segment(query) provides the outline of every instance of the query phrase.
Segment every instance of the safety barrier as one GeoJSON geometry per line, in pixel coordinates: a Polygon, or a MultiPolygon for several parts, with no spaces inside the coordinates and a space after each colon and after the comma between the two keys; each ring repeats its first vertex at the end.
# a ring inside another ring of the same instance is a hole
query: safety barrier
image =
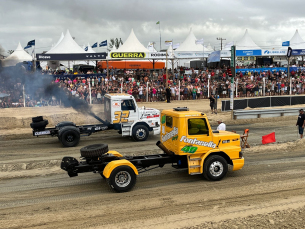
{"type": "MultiPolygon", "coordinates": [[[[253,108],[272,107],[287,106],[292,105],[305,104],[305,96],[303,95],[298,95],[294,96],[273,96],[254,98],[234,99],[234,106],[233,110],[238,110],[248,108],[246,107],[253,108]]],[[[230,100],[223,100],[222,103],[222,111],[229,111],[230,109],[230,100]]]]}
{"type": "Polygon", "coordinates": [[[265,118],[275,117],[288,116],[296,116],[299,114],[299,110],[301,109],[305,109],[305,108],[301,107],[297,108],[293,108],[281,109],[274,109],[254,110],[241,110],[233,111],[233,118],[236,119],[246,119],[265,118]]]}

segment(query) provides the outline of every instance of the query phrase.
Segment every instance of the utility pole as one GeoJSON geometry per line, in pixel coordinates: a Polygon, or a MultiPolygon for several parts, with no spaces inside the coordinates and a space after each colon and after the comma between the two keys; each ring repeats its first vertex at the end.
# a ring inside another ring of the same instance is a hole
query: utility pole
{"type": "Polygon", "coordinates": [[[221,41],[221,51],[222,49],[222,41],[227,39],[222,38],[218,38],[216,39],[221,41]]]}

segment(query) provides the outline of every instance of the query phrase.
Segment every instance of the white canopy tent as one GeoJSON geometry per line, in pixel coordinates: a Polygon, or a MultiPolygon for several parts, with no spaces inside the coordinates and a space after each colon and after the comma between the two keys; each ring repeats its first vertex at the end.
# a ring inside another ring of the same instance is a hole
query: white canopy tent
{"type": "Polygon", "coordinates": [[[175,51],[175,53],[180,52],[203,52],[203,46],[200,44],[196,44],[196,41],[197,39],[192,31],[192,29],[190,29],[190,31],[188,35],[184,41],[175,51]]]}
{"type": "Polygon", "coordinates": [[[246,30],[244,36],[240,39],[242,40],[237,41],[236,44],[236,50],[261,50],[261,48],[253,41],[248,32],[248,30],[246,30]]]}
{"type": "Polygon", "coordinates": [[[88,50],[85,52],[90,53],[96,53],[89,44],[89,42],[87,48],[88,46],[88,50]]]}
{"type": "Polygon", "coordinates": [[[123,45],[122,45],[115,51],[118,52],[149,52],[149,50],[143,46],[135,35],[133,29],[132,29],[130,34],[129,36],[123,45]]]}
{"type": "Polygon", "coordinates": [[[47,54],[55,54],[72,53],[86,53],[86,51],[84,50],[75,42],[70,33],[68,29],[63,39],[57,45],[47,52],[47,54]]]}
{"type": "Polygon", "coordinates": [[[290,40],[290,47],[293,49],[305,49],[305,43],[301,36],[300,35],[297,29],[294,35],[290,40]]]}
{"type": "Polygon", "coordinates": [[[154,47],[153,43],[151,42],[149,42],[147,48],[149,51],[150,52],[157,52],[157,51],[154,47]]]}
{"type": "MultiPolygon", "coordinates": [[[[53,54],[82,53],[88,53],[76,43],[72,37],[68,29],[64,37],[62,33],[62,35],[56,45],[50,49],[47,53],[48,54],[53,54]]],[[[47,64],[51,69],[56,69],[60,67],[60,64],[68,68],[70,67],[70,61],[60,61],[62,62],[56,61],[48,61],[47,64]]],[[[79,61],[71,61],[71,65],[78,64],[79,61]]]]}
{"type": "Polygon", "coordinates": [[[32,56],[27,53],[22,47],[20,43],[20,41],[15,51],[9,56],[5,59],[1,61],[3,67],[15,66],[17,64],[24,61],[32,61],[32,56]]]}

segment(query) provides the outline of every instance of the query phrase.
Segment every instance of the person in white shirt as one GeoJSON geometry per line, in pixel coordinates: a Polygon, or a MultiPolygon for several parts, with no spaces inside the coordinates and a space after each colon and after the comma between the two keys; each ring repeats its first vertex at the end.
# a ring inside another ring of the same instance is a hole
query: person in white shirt
{"type": "Polygon", "coordinates": [[[217,119],[217,121],[219,125],[217,128],[217,130],[221,130],[225,131],[226,130],[226,126],[222,121],[220,118],[218,121],[217,119]]]}

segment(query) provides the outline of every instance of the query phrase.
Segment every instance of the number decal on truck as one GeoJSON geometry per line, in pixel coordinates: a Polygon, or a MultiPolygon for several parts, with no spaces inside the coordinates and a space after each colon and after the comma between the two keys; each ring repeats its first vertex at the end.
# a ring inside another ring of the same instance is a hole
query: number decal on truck
{"type": "Polygon", "coordinates": [[[180,150],[183,151],[185,153],[192,153],[192,154],[196,152],[198,148],[199,147],[189,146],[185,146],[180,150]]]}
{"type": "Polygon", "coordinates": [[[114,118],[113,123],[123,123],[128,122],[128,118],[130,114],[130,111],[118,111],[114,112],[115,117],[114,118]]]}

